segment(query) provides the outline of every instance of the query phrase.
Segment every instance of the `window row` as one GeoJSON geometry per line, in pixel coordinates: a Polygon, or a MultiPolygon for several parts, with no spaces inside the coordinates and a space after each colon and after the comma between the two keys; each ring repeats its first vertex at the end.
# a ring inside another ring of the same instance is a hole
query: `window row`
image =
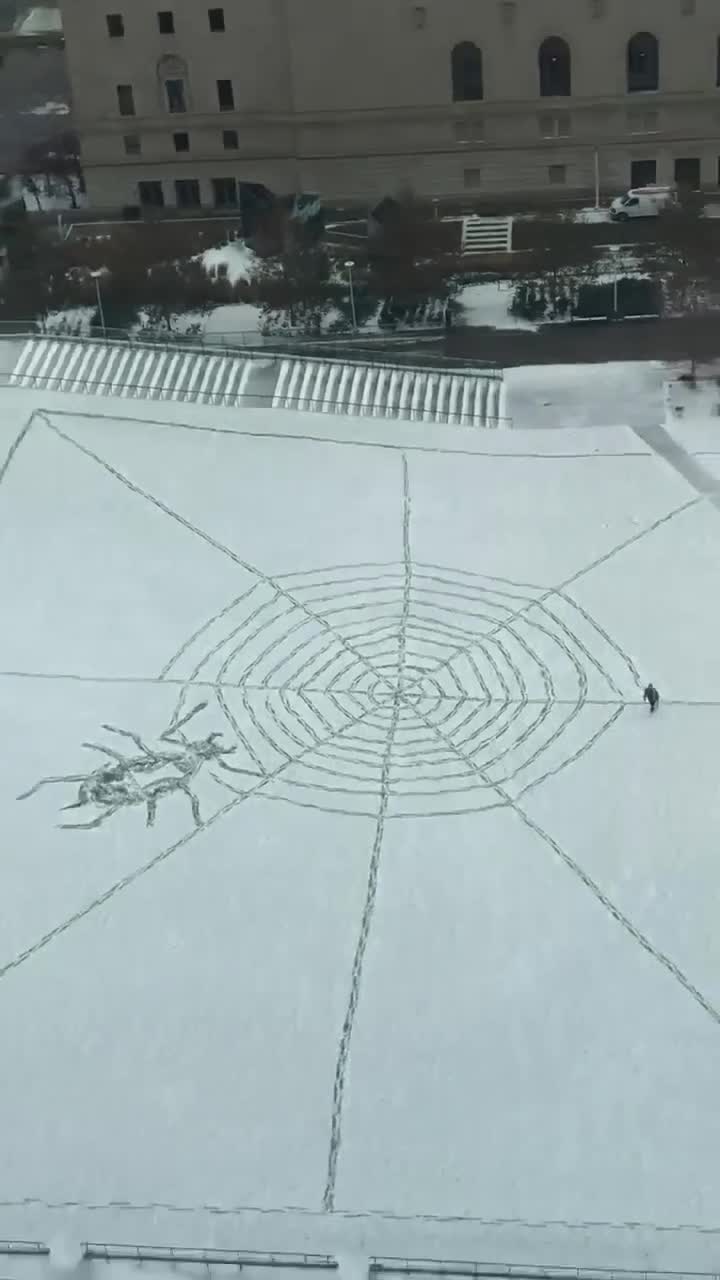
{"type": "MultiPolygon", "coordinates": [[[[548,140],[570,138],[573,133],[572,115],[568,112],[540,113],[537,119],[538,137],[548,140]]],[[[467,117],[454,121],[454,141],[459,144],[470,145],[484,142],[486,137],[485,122],[482,118],[467,117]]],[[[625,130],[631,135],[650,135],[660,131],[658,111],[628,112],[625,130]]],[[[135,156],[143,155],[142,140],[140,134],[127,134],[122,137],[125,154],[135,156]]],[[[172,133],[174,150],[179,153],[191,151],[191,134],[185,130],[172,133]]],[[[235,129],[221,130],[220,136],[223,150],[239,150],[239,132],[235,129]]]]}
{"type": "MultiPolygon", "coordinates": [[[[117,12],[105,14],[108,37],[116,39],[125,37],[125,19],[122,13],[117,12]]],[[[157,28],[160,34],[167,35],[175,34],[175,16],[172,10],[156,11],[157,28]]],[[[217,7],[207,9],[209,31],[214,32],[222,32],[226,30],[224,8],[217,7]]]]}
{"type": "MultiPolygon", "coordinates": [[[[538,90],[541,97],[559,97],[570,96],[572,92],[572,60],[570,46],[561,36],[549,36],[540,45],[538,51],[538,90]]],[[[629,39],[626,49],[626,92],[646,92],[658,89],[660,72],[659,42],[651,32],[638,32],[629,39]]],[[[465,41],[456,45],[451,51],[451,80],[453,101],[480,101],[484,96],[482,51],[475,43],[465,41]]],[[[720,41],[719,37],[716,83],[720,85],[720,41]]]]}
{"type": "MultiPolygon", "coordinates": [[[[701,187],[701,160],[697,157],[678,157],[674,159],[673,174],[676,186],[698,191],[701,187]]],[[[631,161],[628,181],[631,189],[656,184],[658,180],[658,164],[656,158],[645,158],[631,161]]],[[[548,185],[568,185],[570,166],[560,163],[547,165],[546,178],[548,185]]],[[[484,185],[483,178],[483,171],[479,166],[463,169],[463,184],[466,189],[482,189],[484,185]]],[[[720,187],[720,156],[718,160],[717,181],[720,187]]]]}
{"type": "MultiPolygon", "coordinates": [[[[126,156],[139,156],[143,154],[142,141],[140,134],[125,134],[123,138],[123,145],[126,156]]],[[[239,149],[239,135],[237,130],[230,129],[221,131],[222,146],[224,150],[235,151],[239,149]]],[[[183,131],[173,133],[172,137],[175,152],[181,153],[190,151],[190,133],[183,131]]]]}
{"type": "MultiPolygon", "coordinates": [[[[170,114],[183,114],[189,111],[188,81],[184,75],[178,74],[168,77],[160,76],[164,106],[170,114]]],[[[129,84],[117,84],[116,89],[118,111],[121,116],[136,116],[135,96],[133,86],[129,84]]],[[[217,107],[219,111],[232,111],[236,108],[233,82],[229,79],[216,80],[217,107]]],[[[177,71],[181,72],[182,68],[178,66],[177,71]]]]}
{"type": "MultiPolygon", "coordinates": [[[[569,111],[556,111],[554,112],[541,112],[537,117],[537,127],[539,136],[544,139],[565,138],[571,137],[573,133],[573,117],[569,111]]],[[[631,135],[646,135],[660,132],[661,124],[660,114],[657,110],[634,109],[627,112],[624,123],[625,132],[631,135]]],[[[459,144],[468,144],[485,141],[486,135],[486,121],[481,117],[473,115],[460,118],[454,122],[454,140],[459,144]]]]}
{"type": "MultiPolygon", "coordinates": [[[[218,208],[229,208],[239,206],[239,183],[234,177],[221,177],[210,180],[214,206],[218,208]]],[[[175,179],[174,186],[175,201],[178,208],[197,208],[202,205],[200,180],[191,178],[175,179]]],[[[147,209],[165,207],[165,193],[162,181],[154,180],[146,180],[138,182],[138,193],[140,205],[147,209]]]]}
{"type": "MultiPolygon", "coordinates": [[[[210,180],[212,203],[216,208],[233,208],[239,206],[239,181],[232,177],[219,177],[210,180]]],[[[192,178],[183,178],[174,180],[173,187],[176,207],[185,209],[200,208],[203,202],[200,180],[192,178]]],[[[697,157],[677,157],[674,161],[674,178],[677,185],[695,189],[701,189],[701,160],[697,157]]],[[[658,178],[657,160],[652,158],[631,160],[628,181],[630,188],[656,184],[658,178]]],[[[166,207],[165,184],[160,180],[143,180],[138,183],[139,204],[147,210],[166,207]]],[[[557,186],[568,185],[570,166],[560,163],[547,165],[546,176],[548,185],[557,186]]],[[[463,170],[463,186],[469,190],[484,189],[483,170],[479,167],[470,167],[463,170]]],[[[718,161],[717,182],[720,187],[720,156],[718,161]]]]}

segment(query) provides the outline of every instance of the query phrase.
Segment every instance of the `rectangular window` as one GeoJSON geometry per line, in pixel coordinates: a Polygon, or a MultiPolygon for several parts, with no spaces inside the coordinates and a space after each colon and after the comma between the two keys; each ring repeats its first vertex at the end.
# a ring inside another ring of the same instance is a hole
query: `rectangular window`
{"type": "Polygon", "coordinates": [[[237,181],[231,177],[212,179],[213,198],[215,206],[219,208],[233,207],[237,205],[238,201],[237,181]]]}
{"type": "Polygon", "coordinates": [[[548,179],[550,184],[555,185],[565,184],[567,177],[567,170],[565,165],[561,164],[549,165],[548,172],[548,179]]]}
{"type": "Polygon", "coordinates": [[[238,132],[235,130],[224,130],[222,133],[222,140],[224,149],[229,150],[237,150],[239,147],[239,141],[238,132]]]}
{"type": "Polygon", "coordinates": [[[233,110],[235,105],[233,85],[231,80],[227,79],[217,81],[218,104],[220,110],[233,110]]]}
{"type": "Polygon", "coordinates": [[[173,136],[174,147],[176,152],[188,152],[190,149],[190,145],[189,134],[186,132],[175,132],[173,136]]]}
{"type": "Polygon", "coordinates": [[[459,144],[466,144],[483,141],[485,136],[484,123],[483,119],[473,118],[462,118],[455,121],[454,126],[455,141],[459,144]]]}
{"type": "Polygon", "coordinates": [[[141,140],[139,135],[124,135],[123,142],[125,154],[130,155],[137,155],[141,154],[141,140]]]}
{"type": "Polygon", "coordinates": [[[130,116],[135,115],[134,93],[131,85],[125,84],[120,84],[116,86],[117,101],[119,113],[123,116],[130,116]]]}
{"type": "Polygon", "coordinates": [[[658,112],[654,110],[647,111],[639,110],[628,111],[627,122],[628,131],[632,134],[646,134],[658,132],[659,126],[659,119],[658,112]]]}
{"type": "Polygon", "coordinates": [[[630,183],[631,188],[641,187],[649,185],[655,185],[657,181],[657,163],[655,159],[639,159],[631,162],[630,183]]]}
{"type": "Polygon", "coordinates": [[[160,208],[164,206],[164,196],[162,183],[159,181],[139,181],[138,186],[139,200],[141,205],[148,207],[160,208]]]}
{"type": "Polygon", "coordinates": [[[201,203],[200,196],[200,185],[198,180],[190,179],[181,179],[175,181],[176,204],[182,208],[195,207],[199,207],[201,203]]]}
{"type": "Polygon", "coordinates": [[[699,158],[691,157],[681,157],[674,160],[674,176],[676,184],[688,190],[696,191],[700,189],[701,183],[701,164],[699,158]]]}
{"type": "Polygon", "coordinates": [[[175,34],[174,14],[173,11],[157,11],[158,30],[162,34],[175,34]]]}
{"type": "Polygon", "coordinates": [[[208,13],[209,27],[212,32],[225,32],[225,14],[223,8],[209,8],[208,13]]]}
{"type": "Polygon", "coordinates": [[[165,81],[165,87],[167,107],[170,113],[183,113],[187,111],[185,85],[183,79],[169,79],[165,81]]]}
{"type": "Polygon", "coordinates": [[[569,112],[554,113],[541,113],[538,118],[539,129],[541,137],[548,139],[569,137],[571,133],[571,118],[569,112]]]}
{"type": "Polygon", "coordinates": [[[106,15],[106,21],[108,36],[112,38],[122,38],[125,34],[123,14],[118,13],[111,13],[106,15]]]}
{"type": "Polygon", "coordinates": [[[463,170],[463,184],[465,189],[471,189],[481,187],[481,172],[479,168],[468,168],[463,170]]]}

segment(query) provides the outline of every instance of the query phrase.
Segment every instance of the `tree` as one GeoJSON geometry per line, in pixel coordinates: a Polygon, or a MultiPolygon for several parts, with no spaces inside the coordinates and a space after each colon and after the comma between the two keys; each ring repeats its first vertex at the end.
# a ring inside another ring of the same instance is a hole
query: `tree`
{"type": "Polygon", "coordinates": [[[580,287],[596,278],[599,269],[598,248],[593,241],[593,228],[560,218],[549,218],[542,221],[534,222],[525,235],[526,245],[512,307],[513,312],[531,321],[562,318],[570,312],[580,287]]]}
{"type": "MultiPolygon", "coordinates": [[[[657,220],[658,230],[656,242],[643,246],[640,257],[645,270],[661,280],[667,308],[677,316],[697,318],[717,309],[720,302],[720,222],[704,217],[701,202],[691,196],[683,201],[680,207],[663,213],[657,220]]],[[[696,354],[692,349],[687,352],[691,363],[691,376],[695,376],[696,354]]]]}
{"type": "Polygon", "coordinates": [[[78,208],[77,194],[84,190],[78,136],[71,130],[67,130],[54,137],[28,146],[23,153],[20,164],[20,172],[25,177],[26,185],[33,195],[38,205],[38,209],[42,209],[41,193],[39,179],[43,180],[47,191],[52,192],[58,189],[67,194],[72,208],[78,208]]]}
{"type": "Polygon", "coordinates": [[[267,327],[277,327],[285,322],[293,329],[312,334],[320,332],[323,320],[333,307],[334,291],[330,281],[330,265],[326,253],[319,247],[293,245],[280,254],[263,260],[252,291],[260,302],[267,327]]]}

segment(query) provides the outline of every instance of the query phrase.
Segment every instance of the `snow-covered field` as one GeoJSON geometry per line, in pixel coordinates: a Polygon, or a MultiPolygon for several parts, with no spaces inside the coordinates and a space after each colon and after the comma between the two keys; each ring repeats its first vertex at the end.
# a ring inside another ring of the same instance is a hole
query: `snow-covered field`
{"type": "Polygon", "coordinates": [[[5,392],[0,430],[0,703],[6,748],[0,780],[0,1014],[4,1044],[0,1115],[0,1238],[83,1240],[326,1250],[344,1256],[343,1275],[363,1275],[368,1253],[569,1265],[718,1269],[720,976],[717,747],[720,724],[717,581],[720,511],[629,427],[495,432],[175,404],[5,392]],[[640,692],[649,678],[661,689],[661,711],[651,719],[640,692]]]}

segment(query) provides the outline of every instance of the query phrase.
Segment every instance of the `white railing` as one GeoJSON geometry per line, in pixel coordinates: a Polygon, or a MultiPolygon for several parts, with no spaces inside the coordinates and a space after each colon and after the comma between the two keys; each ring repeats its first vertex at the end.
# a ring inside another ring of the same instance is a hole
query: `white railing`
{"type": "Polygon", "coordinates": [[[483,217],[474,215],[463,218],[462,233],[462,255],[501,253],[508,253],[512,251],[512,239],[513,219],[509,217],[483,217]]]}

